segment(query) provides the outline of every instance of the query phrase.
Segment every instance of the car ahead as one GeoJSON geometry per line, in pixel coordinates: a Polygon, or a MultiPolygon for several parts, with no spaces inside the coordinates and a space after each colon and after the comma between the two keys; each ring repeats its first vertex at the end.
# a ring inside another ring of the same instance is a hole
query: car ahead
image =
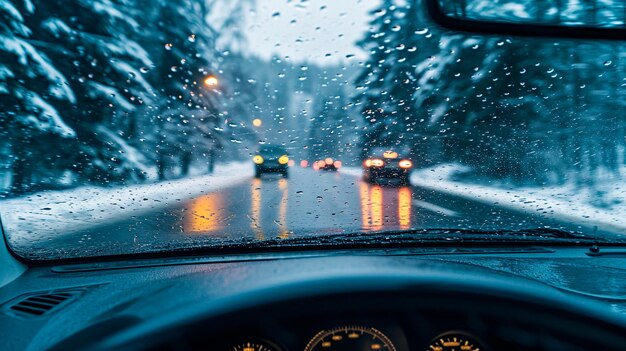
{"type": "Polygon", "coordinates": [[[340,167],[341,169],[342,163],[342,162],[338,160],[334,160],[333,158],[328,157],[317,161],[313,164],[313,168],[316,170],[327,171],[338,171],[340,167]]]}
{"type": "Polygon", "coordinates": [[[384,181],[399,183],[401,185],[409,185],[410,181],[409,176],[414,163],[405,155],[400,153],[392,148],[380,147],[375,147],[369,152],[367,157],[363,162],[363,177],[365,181],[372,183],[377,183],[384,181]]]}
{"type": "Polygon", "coordinates": [[[288,177],[288,172],[289,156],[285,147],[278,145],[265,145],[259,149],[253,157],[253,161],[255,165],[255,177],[260,178],[263,174],[272,173],[277,173],[286,178],[288,177]]]}

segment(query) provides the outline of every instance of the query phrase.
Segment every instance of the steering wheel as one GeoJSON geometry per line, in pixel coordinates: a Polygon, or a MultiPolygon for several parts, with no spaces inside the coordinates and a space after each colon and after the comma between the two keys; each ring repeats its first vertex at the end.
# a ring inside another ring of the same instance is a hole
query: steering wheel
{"type": "Polygon", "coordinates": [[[339,314],[360,311],[387,313],[430,310],[435,311],[453,308],[464,313],[477,313],[488,314],[499,320],[509,323],[529,323],[535,326],[535,330],[572,341],[582,349],[617,349],[626,345],[626,320],[599,303],[568,294],[536,282],[497,275],[489,277],[438,271],[428,272],[399,268],[356,273],[319,274],[301,278],[296,276],[249,289],[236,294],[166,314],[158,318],[133,325],[118,332],[80,347],[91,350],[135,350],[158,349],[181,342],[188,344],[203,343],[206,347],[207,341],[234,330],[241,330],[243,323],[261,323],[263,316],[296,320],[302,320],[324,311],[335,311],[339,314]]]}

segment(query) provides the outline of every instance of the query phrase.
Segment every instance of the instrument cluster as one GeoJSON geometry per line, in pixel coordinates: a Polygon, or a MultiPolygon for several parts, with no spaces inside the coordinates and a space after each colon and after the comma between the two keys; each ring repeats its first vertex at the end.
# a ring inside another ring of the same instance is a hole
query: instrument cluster
{"type": "MultiPolygon", "coordinates": [[[[377,328],[357,325],[348,325],[321,330],[312,336],[302,351],[409,351],[404,335],[395,335],[396,338],[390,337],[377,328]]],[[[420,346],[419,350],[430,351],[471,351],[488,350],[469,333],[458,331],[449,331],[436,336],[428,343],[420,346]]],[[[235,344],[227,351],[294,351],[269,340],[259,339],[254,339],[235,344]]]]}

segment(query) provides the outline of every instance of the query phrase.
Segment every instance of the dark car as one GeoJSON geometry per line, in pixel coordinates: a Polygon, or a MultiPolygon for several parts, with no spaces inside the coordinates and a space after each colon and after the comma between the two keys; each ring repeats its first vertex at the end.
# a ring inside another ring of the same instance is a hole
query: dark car
{"type": "Polygon", "coordinates": [[[414,163],[407,157],[407,151],[397,151],[393,148],[387,147],[376,147],[371,149],[363,163],[363,176],[364,180],[373,183],[377,183],[382,181],[395,182],[404,185],[409,185],[410,181],[409,176],[414,163]]]}
{"type": "Polygon", "coordinates": [[[258,178],[267,173],[276,173],[281,174],[284,178],[288,177],[288,168],[289,158],[288,153],[285,147],[278,145],[266,145],[259,149],[253,158],[253,162],[255,163],[255,177],[258,178]]]}
{"type": "Polygon", "coordinates": [[[341,169],[342,162],[338,160],[334,160],[333,158],[327,157],[328,158],[321,159],[317,161],[313,164],[313,168],[316,170],[329,171],[338,171],[340,167],[341,169]]]}

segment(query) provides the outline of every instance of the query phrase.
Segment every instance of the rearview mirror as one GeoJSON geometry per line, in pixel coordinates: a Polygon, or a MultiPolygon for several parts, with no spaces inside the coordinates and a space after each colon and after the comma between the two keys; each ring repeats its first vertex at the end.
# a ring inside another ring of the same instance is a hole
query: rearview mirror
{"type": "Polygon", "coordinates": [[[430,16],[436,22],[444,27],[455,30],[493,34],[519,35],[526,36],[549,37],[590,38],[597,39],[619,39],[626,40],[626,0],[616,0],[612,1],[592,0],[571,1],[567,0],[426,0],[430,16]]]}

